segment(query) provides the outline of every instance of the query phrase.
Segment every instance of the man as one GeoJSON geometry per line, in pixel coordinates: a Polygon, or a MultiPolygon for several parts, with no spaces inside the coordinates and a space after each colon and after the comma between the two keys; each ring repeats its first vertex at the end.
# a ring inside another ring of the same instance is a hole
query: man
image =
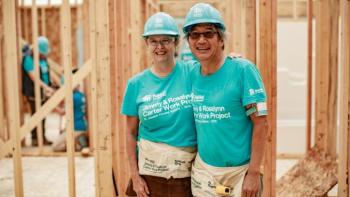
{"type": "MultiPolygon", "coordinates": [[[[50,47],[48,39],[41,35],[38,39],[39,59],[39,63],[40,79],[39,83],[41,90],[42,103],[44,103],[46,98],[52,95],[54,91],[51,87],[51,83],[49,71],[49,65],[47,59],[47,57],[50,51],[50,47]]],[[[35,79],[34,70],[34,62],[33,53],[30,49],[26,49],[28,50],[23,51],[22,67],[22,71],[23,75],[22,79],[23,94],[26,96],[31,108],[31,113],[34,114],[36,110],[35,109],[34,83],[35,79]]],[[[37,147],[38,142],[36,129],[33,129],[31,133],[32,141],[32,145],[37,147]]],[[[44,119],[42,123],[44,134],[43,138],[44,145],[48,145],[53,144],[45,138],[45,134],[44,119]]]]}
{"type": "Polygon", "coordinates": [[[260,166],[262,161],[266,139],[267,125],[266,94],[260,74],[255,65],[245,59],[225,57],[224,53],[225,39],[225,25],[218,11],[208,4],[198,3],[191,8],[186,17],[183,29],[192,52],[200,62],[191,73],[193,100],[193,106],[197,132],[198,154],[192,168],[192,192],[194,196],[231,196],[254,197],[260,195],[262,187],[260,173],[260,166]]]}

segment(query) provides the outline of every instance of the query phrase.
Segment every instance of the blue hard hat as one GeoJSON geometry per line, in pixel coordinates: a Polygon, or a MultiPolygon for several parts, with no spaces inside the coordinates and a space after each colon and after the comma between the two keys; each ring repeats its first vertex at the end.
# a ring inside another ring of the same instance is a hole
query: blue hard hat
{"type": "Polygon", "coordinates": [[[150,17],[145,24],[143,36],[145,37],[153,35],[164,35],[179,36],[179,32],[175,21],[173,17],[172,18],[169,14],[162,12],[158,12],[150,17]]]}
{"type": "Polygon", "coordinates": [[[38,47],[39,53],[44,55],[47,56],[50,52],[51,48],[50,50],[50,45],[48,40],[45,36],[42,36],[38,37],[38,47]]]}
{"type": "Polygon", "coordinates": [[[198,3],[191,7],[190,9],[186,16],[185,21],[183,28],[183,31],[186,35],[190,29],[193,25],[204,23],[209,23],[217,25],[221,30],[225,31],[225,25],[223,20],[218,10],[206,3],[198,3]]]}

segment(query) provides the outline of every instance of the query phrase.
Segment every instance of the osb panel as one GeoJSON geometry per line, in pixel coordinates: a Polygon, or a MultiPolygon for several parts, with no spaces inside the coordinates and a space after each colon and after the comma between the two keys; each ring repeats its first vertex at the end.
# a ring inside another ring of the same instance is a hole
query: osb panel
{"type": "Polygon", "coordinates": [[[282,197],[315,197],[324,196],[331,189],[336,185],[337,181],[337,165],[336,161],[315,148],[314,148],[301,160],[293,167],[281,178],[277,181],[276,188],[277,196],[282,197]]]}
{"type": "MultiPolygon", "coordinates": [[[[51,45],[51,52],[49,56],[53,60],[61,65],[61,56],[60,33],[60,14],[59,7],[55,6],[51,6],[49,7],[44,7],[45,13],[45,20],[46,36],[49,40],[51,45]]],[[[20,8],[22,15],[21,27],[22,31],[22,38],[32,44],[32,32],[31,7],[26,6],[20,8]]],[[[77,26],[77,7],[75,6],[71,8],[71,24],[72,32],[72,59],[73,65],[77,65],[77,40],[76,36],[77,26]]],[[[42,18],[41,16],[43,8],[38,6],[38,21],[39,35],[43,35],[42,28],[42,18]]]]}

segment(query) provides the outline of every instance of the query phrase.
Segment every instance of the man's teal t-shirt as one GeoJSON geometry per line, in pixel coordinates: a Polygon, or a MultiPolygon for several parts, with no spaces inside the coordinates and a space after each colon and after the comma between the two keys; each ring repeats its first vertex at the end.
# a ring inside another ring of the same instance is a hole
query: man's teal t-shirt
{"type": "MultiPolygon", "coordinates": [[[[41,76],[41,80],[46,84],[48,85],[50,84],[49,77],[49,66],[47,60],[41,59],[39,59],[39,63],[41,76]]],[[[34,64],[33,57],[28,55],[29,56],[25,56],[23,65],[24,69],[27,73],[35,71],[34,70],[34,64]]]]}
{"type": "Polygon", "coordinates": [[[121,113],[130,116],[136,116],[140,119],[139,132],[139,138],[143,138],[150,141],[164,143],[172,146],[181,147],[196,146],[196,136],[193,113],[191,102],[191,85],[189,77],[190,70],[192,68],[189,63],[181,62],[177,62],[172,72],[167,77],[159,77],[155,75],[148,69],[130,79],[128,82],[122,105],[121,113]]]}
{"type": "Polygon", "coordinates": [[[220,69],[213,74],[205,76],[201,75],[201,70],[199,64],[192,70],[191,75],[193,86],[192,90],[193,94],[193,104],[194,114],[197,132],[198,152],[204,162],[210,165],[220,167],[226,167],[239,166],[247,163],[250,161],[252,133],[252,123],[250,119],[246,114],[245,106],[252,103],[266,102],[266,94],[260,74],[255,65],[246,60],[238,58],[231,58],[227,57],[220,69]]]}
{"type": "Polygon", "coordinates": [[[85,115],[86,113],[86,101],[84,93],[76,90],[73,93],[73,99],[74,117],[74,130],[77,131],[86,131],[87,129],[87,123],[85,115]]]}

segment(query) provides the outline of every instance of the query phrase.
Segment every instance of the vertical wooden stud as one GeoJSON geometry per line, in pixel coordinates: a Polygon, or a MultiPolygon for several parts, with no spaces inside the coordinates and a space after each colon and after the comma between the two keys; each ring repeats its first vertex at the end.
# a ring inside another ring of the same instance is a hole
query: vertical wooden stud
{"type": "Polygon", "coordinates": [[[74,131],[73,107],[72,84],[72,61],[71,38],[71,10],[69,0],[64,0],[61,6],[60,14],[61,24],[60,30],[61,34],[62,63],[64,68],[64,80],[66,88],[65,89],[65,100],[66,122],[66,138],[67,142],[68,164],[68,168],[69,190],[69,197],[76,197],[75,178],[75,163],[74,158],[75,154],[74,131]]]}
{"type": "MultiPolygon", "coordinates": [[[[0,129],[0,140],[4,140],[3,141],[7,140],[6,136],[7,134],[7,132],[5,128],[5,113],[4,115],[5,109],[4,103],[5,101],[4,97],[5,93],[4,82],[5,81],[4,72],[4,63],[3,59],[4,55],[3,41],[4,29],[4,23],[3,18],[1,13],[0,16],[0,128],[4,128],[2,129],[0,129]]],[[[1,0],[0,3],[0,10],[3,10],[3,4],[1,0]]]]}
{"type": "Polygon", "coordinates": [[[346,0],[341,0],[340,8],[341,14],[341,54],[341,65],[340,94],[340,118],[339,141],[339,157],[338,180],[338,197],[345,197],[350,196],[349,172],[350,170],[350,145],[349,147],[350,139],[350,25],[350,1],[346,0]]]}
{"type": "Polygon", "coordinates": [[[268,129],[267,142],[265,151],[264,174],[264,187],[263,196],[268,197],[275,197],[276,161],[276,127],[277,87],[277,67],[276,63],[277,59],[276,42],[276,25],[277,21],[276,17],[277,13],[277,0],[259,0],[259,48],[258,63],[262,77],[264,81],[267,94],[267,107],[269,112],[268,119],[268,129]]]}
{"type": "MultiPolygon", "coordinates": [[[[41,105],[41,93],[40,80],[41,82],[39,63],[38,39],[38,17],[36,1],[32,1],[32,27],[33,33],[32,31],[33,50],[34,68],[35,82],[34,80],[35,100],[35,108],[36,112],[40,109],[41,105]]],[[[37,125],[37,138],[39,146],[40,152],[42,152],[43,148],[43,130],[42,125],[41,123],[37,125]]]]}
{"type": "Polygon", "coordinates": [[[338,40],[339,0],[325,1],[327,0],[322,0],[316,2],[316,57],[315,106],[315,142],[318,147],[335,158],[336,156],[336,147],[337,115],[336,111],[337,107],[338,67],[338,40]]]}
{"type": "Polygon", "coordinates": [[[256,51],[257,47],[256,38],[256,0],[246,0],[242,2],[242,10],[243,14],[242,15],[244,23],[243,22],[242,29],[242,41],[243,39],[242,49],[243,55],[248,59],[254,63],[256,63],[256,51]]]}
{"type": "Polygon", "coordinates": [[[43,36],[47,36],[46,29],[46,8],[43,6],[41,9],[41,16],[40,14],[41,18],[41,35],[43,36]]]}
{"type": "MultiPolygon", "coordinates": [[[[6,79],[7,83],[10,87],[7,90],[6,94],[9,98],[9,112],[8,116],[9,120],[9,131],[11,131],[11,139],[13,143],[13,152],[15,192],[16,196],[21,197],[23,196],[23,179],[22,172],[21,149],[21,142],[19,132],[20,126],[19,107],[18,74],[18,66],[11,66],[6,69],[6,79]]],[[[4,26],[4,55],[5,59],[4,61],[4,65],[18,65],[17,58],[17,46],[16,19],[16,1],[3,1],[2,10],[3,14],[4,26]]]]}
{"type": "Polygon", "coordinates": [[[141,71],[141,49],[142,49],[141,45],[142,39],[141,34],[142,36],[141,25],[142,27],[141,20],[141,4],[140,0],[130,0],[130,4],[132,8],[132,13],[130,14],[131,20],[131,37],[132,37],[131,41],[131,45],[132,49],[131,48],[132,54],[131,53],[132,57],[131,59],[132,63],[132,75],[134,75],[141,71]]]}
{"type": "Polygon", "coordinates": [[[306,123],[306,152],[310,150],[311,149],[311,145],[312,119],[312,97],[313,99],[312,90],[313,86],[312,85],[313,80],[312,76],[313,70],[313,63],[312,59],[313,51],[313,34],[312,30],[313,24],[313,0],[307,0],[307,8],[308,28],[308,41],[307,48],[308,52],[307,57],[307,102],[306,123]]]}
{"type": "Polygon", "coordinates": [[[96,182],[96,196],[113,196],[112,169],[112,163],[111,122],[111,114],[110,79],[110,65],[109,42],[109,24],[108,19],[109,13],[108,4],[108,0],[102,0],[100,1],[90,1],[89,4],[95,13],[95,18],[93,19],[95,22],[95,35],[93,36],[95,41],[95,48],[93,48],[95,55],[95,62],[93,65],[92,73],[96,73],[97,96],[97,129],[95,135],[96,146],[95,147],[95,154],[96,182]]]}

